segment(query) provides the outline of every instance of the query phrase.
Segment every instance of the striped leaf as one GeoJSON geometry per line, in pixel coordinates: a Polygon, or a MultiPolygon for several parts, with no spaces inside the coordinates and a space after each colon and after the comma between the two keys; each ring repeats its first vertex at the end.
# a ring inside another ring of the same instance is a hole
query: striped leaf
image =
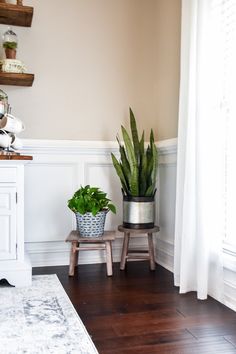
{"type": "Polygon", "coordinates": [[[130,107],[130,125],[132,137],[134,150],[135,151],[135,155],[137,163],[139,163],[139,148],[140,150],[139,141],[137,128],[136,121],[132,110],[130,107]]]}
{"type": "Polygon", "coordinates": [[[129,162],[131,174],[130,181],[130,191],[131,195],[136,196],[140,195],[139,194],[139,181],[138,183],[139,178],[139,174],[138,167],[135,155],[134,148],[132,144],[132,142],[126,130],[123,126],[121,126],[122,132],[122,134],[126,150],[127,156],[129,162]]]}
{"type": "Polygon", "coordinates": [[[130,179],[130,167],[129,162],[127,158],[124,146],[120,143],[119,137],[117,135],[117,141],[119,145],[119,149],[121,161],[122,168],[125,179],[126,179],[127,185],[129,185],[130,179]]]}
{"type": "Polygon", "coordinates": [[[129,192],[125,177],[124,176],[122,168],[119,162],[116,158],[112,152],[111,154],[113,163],[113,167],[114,166],[118,176],[120,178],[121,184],[123,189],[128,196],[129,192]]]}

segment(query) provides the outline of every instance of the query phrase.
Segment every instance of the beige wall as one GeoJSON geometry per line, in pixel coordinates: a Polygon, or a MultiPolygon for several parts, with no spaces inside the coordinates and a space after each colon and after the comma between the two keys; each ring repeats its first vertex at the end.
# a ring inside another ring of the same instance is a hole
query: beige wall
{"type": "MultiPolygon", "coordinates": [[[[35,73],[35,81],[32,88],[14,87],[9,86],[1,87],[9,94],[9,101],[13,108],[13,113],[26,123],[26,131],[20,136],[29,138],[56,139],[103,140],[114,140],[121,124],[128,124],[128,106],[132,107],[138,120],[139,127],[148,132],[152,126],[159,139],[177,137],[177,124],[179,69],[180,5],[180,0],[29,0],[24,3],[35,7],[32,28],[13,27],[19,38],[18,59],[24,60],[29,72],[35,73]]],[[[0,25],[1,34],[8,26],[0,25]]]]}
{"type": "Polygon", "coordinates": [[[178,113],[179,83],[180,49],[181,11],[181,0],[156,0],[156,44],[156,61],[154,69],[155,73],[155,110],[157,119],[156,124],[158,131],[158,140],[177,137],[178,113]]]}

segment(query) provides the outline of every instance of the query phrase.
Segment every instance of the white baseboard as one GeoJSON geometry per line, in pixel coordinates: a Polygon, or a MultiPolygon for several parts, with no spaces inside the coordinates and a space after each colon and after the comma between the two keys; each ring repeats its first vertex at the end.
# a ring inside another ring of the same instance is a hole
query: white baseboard
{"type": "Polygon", "coordinates": [[[163,240],[159,238],[157,238],[156,245],[156,262],[168,270],[172,272],[173,272],[174,258],[174,245],[171,243],[163,240]]]}
{"type": "MultiPolygon", "coordinates": [[[[52,266],[69,265],[70,244],[66,243],[63,241],[57,241],[53,242],[30,242],[26,243],[26,252],[30,257],[33,268],[34,267],[52,266]]],[[[87,264],[104,263],[106,262],[105,253],[104,251],[98,251],[95,250],[91,251],[81,251],[79,254],[79,264],[87,264]]],[[[121,258],[121,254],[123,242],[123,237],[119,235],[116,239],[112,244],[113,262],[120,262],[121,258]]],[[[146,237],[141,237],[135,238],[133,237],[131,241],[133,245],[132,248],[143,248],[147,247],[147,241],[146,237]]]]}

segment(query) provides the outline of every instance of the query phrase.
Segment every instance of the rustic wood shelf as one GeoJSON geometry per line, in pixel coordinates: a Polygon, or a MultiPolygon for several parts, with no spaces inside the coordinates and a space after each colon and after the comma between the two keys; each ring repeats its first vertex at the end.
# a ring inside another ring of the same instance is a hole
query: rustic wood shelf
{"type": "Polygon", "coordinates": [[[12,73],[0,72],[0,85],[4,85],[23,86],[32,86],[34,79],[34,74],[16,73],[12,73]]]}
{"type": "Polygon", "coordinates": [[[28,155],[0,155],[0,160],[33,160],[33,157],[28,155]]]}
{"type": "Polygon", "coordinates": [[[25,6],[13,5],[15,4],[0,3],[0,22],[1,24],[5,24],[19,26],[30,27],[32,22],[33,14],[33,7],[25,6]]]}

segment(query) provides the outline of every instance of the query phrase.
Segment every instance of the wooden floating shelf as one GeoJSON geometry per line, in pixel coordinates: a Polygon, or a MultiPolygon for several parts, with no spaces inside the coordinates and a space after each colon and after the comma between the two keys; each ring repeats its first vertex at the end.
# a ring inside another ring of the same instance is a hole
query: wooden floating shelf
{"type": "Polygon", "coordinates": [[[30,27],[32,22],[33,14],[33,7],[25,6],[21,6],[12,4],[0,3],[0,22],[1,24],[5,24],[19,26],[30,27]]]}
{"type": "Polygon", "coordinates": [[[34,74],[16,73],[12,73],[0,72],[0,85],[4,85],[23,86],[32,86],[34,79],[34,74]]]}
{"type": "Polygon", "coordinates": [[[0,160],[32,160],[33,158],[32,156],[22,155],[0,155],[0,160]]]}

